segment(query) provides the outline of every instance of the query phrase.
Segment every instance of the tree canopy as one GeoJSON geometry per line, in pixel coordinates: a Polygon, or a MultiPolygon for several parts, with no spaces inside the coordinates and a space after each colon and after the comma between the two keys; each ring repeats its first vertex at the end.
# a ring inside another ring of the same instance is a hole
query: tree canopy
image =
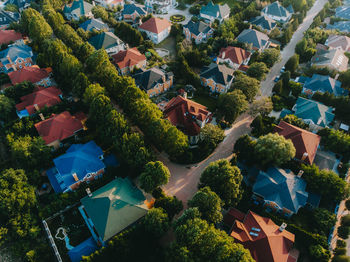
{"type": "Polygon", "coordinates": [[[241,90],[246,97],[249,102],[251,102],[255,99],[254,98],[258,93],[260,89],[260,82],[256,79],[248,76],[244,74],[239,74],[235,79],[232,85],[233,89],[236,89],[241,90]]]}
{"type": "Polygon", "coordinates": [[[233,123],[238,116],[243,112],[248,109],[248,101],[247,101],[245,96],[241,90],[234,90],[234,91],[226,93],[227,94],[222,94],[219,96],[218,105],[218,111],[219,115],[223,116],[225,120],[229,122],[229,123],[233,123]]]}
{"type": "Polygon", "coordinates": [[[147,163],[142,173],[139,178],[141,188],[150,193],[155,189],[160,186],[168,183],[170,176],[170,172],[166,166],[161,162],[159,161],[155,161],[157,162],[151,162],[147,163]]]}

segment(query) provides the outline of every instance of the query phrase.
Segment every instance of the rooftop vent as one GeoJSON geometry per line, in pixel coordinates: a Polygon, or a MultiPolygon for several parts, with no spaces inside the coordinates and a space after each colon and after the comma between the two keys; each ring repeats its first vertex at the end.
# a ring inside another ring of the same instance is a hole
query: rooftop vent
{"type": "Polygon", "coordinates": [[[253,236],[258,237],[258,233],[252,232],[252,231],[248,233],[253,236]]]}
{"type": "Polygon", "coordinates": [[[287,225],[287,224],[283,222],[281,226],[279,227],[279,231],[282,232],[286,229],[287,225]]]}
{"type": "Polygon", "coordinates": [[[92,194],[90,188],[86,188],[87,195],[90,197],[92,197],[92,194]]]}

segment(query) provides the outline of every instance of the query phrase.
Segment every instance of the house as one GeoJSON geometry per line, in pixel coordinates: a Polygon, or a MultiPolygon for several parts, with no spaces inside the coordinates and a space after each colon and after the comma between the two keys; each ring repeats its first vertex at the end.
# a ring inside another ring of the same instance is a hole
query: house
{"type": "MultiPolygon", "coordinates": [[[[10,4],[14,5],[18,7],[19,12],[23,12],[22,11],[27,8],[31,5],[32,0],[9,0],[4,3],[4,6],[6,6],[10,4]]],[[[18,12],[17,14],[19,15],[18,12]]]]}
{"type": "Polygon", "coordinates": [[[198,143],[199,139],[200,132],[203,127],[212,120],[212,113],[207,110],[207,107],[190,100],[181,96],[178,96],[171,99],[166,105],[163,112],[165,117],[175,126],[186,134],[189,138],[190,144],[194,144],[198,143]]]}
{"type": "Polygon", "coordinates": [[[92,9],[94,6],[91,4],[82,0],[74,0],[72,4],[70,5],[65,4],[63,11],[64,14],[68,20],[72,20],[79,21],[80,17],[84,17],[93,18],[92,9]]]}
{"type": "Polygon", "coordinates": [[[342,35],[330,35],[326,41],[325,44],[327,46],[331,49],[338,49],[338,48],[345,52],[350,52],[350,38],[346,36],[342,35]]]}
{"type": "Polygon", "coordinates": [[[0,51],[0,71],[6,73],[7,73],[21,69],[25,67],[30,67],[33,63],[33,53],[31,47],[21,44],[14,44],[9,46],[8,47],[8,48],[2,51],[0,51]]]}
{"type": "Polygon", "coordinates": [[[299,209],[307,205],[309,194],[306,190],[307,183],[299,176],[295,175],[292,171],[274,167],[270,167],[266,172],[260,171],[252,190],[253,192],[253,199],[258,202],[262,203],[267,210],[271,210],[282,214],[288,218],[294,214],[298,213],[299,209]]]}
{"type": "Polygon", "coordinates": [[[110,29],[107,24],[105,24],[99,17],[98,19],[92,18],[93,19],[89,19],[79,25],[79,28],[81,28],[87,32],[92,32],[93,30],[102,31],[109,31],[110,29]]]}
{"type": "Polygon", "coordinates": [[[20,118],[33,115],[36,112],[45,107],[50,107],[55,105],[61,102],[62,96],[62,91],[54,86],[46,88],[42,87],[33,92],[33,93],[20,97],[21,103],[16,105],[16,109],[18,117],[20,118]]]}
{"type": "Polygon", "coordinates": [[[267,16],[268,18],[272,19],[281,23],[285,23],[289,21],[291,19],[293,12],[293,10],[291,6],[290,6],[287,8],[283,7],[278,1],[272,3],[267,6],[261,11],[261,15],[267,16]]]}
{"type": "Polygon", "coordinates": [[[95,0],[96,4],[102,6],[106,8],[114,8],[118,6],[124,6],[124,0],[95,0]]]}
{"type": "Polygon", "coordinates": [[[342,72],[342,71],[346,71],[348,67],[348,63],[349,59],[347,57],[341,49],[330,49],[328,50],[318,49],[316,53],[312,58],[311,61],[311,65],[315,67],[320,68],[326,67],[331,70],[336,70],[342,72]]]}
{"type": "Polygon", "coordinates": [[[243,49],[238,47],[229,46],[225,48],[221,48],[221,49],[217,58],[218,63],[225,63],[235,70],[236,70],[242,65],[248,65],[251,55],[251,53],[243,49]]]}
{"type": "Polygon", "coordinates": [[[313,74],[312,78],[307,78],[307,79],[304,84],[303,87],[302,93],[311,96],[316,92],[324,93],[327,92],[336,96],[343,96],[348,95],[349,91],[342,88],[341,87],[341,82],[332,78],[329,76],[321,75],[317,74],[313,74]]]}
{"type": "Polygon", "coordinates": [[[20,44],[24,44],[23,39],[23,38],[22,34],[17,32],[13,30],[1,30],[1,27],[0,30],[0,45],[5,44],[16,43],[20,44]]]}
{"type": "Polygon", "coordinates": [[[87,225],[93,237],[99,246],[104,245],[110,239],[117,234],[121,232],[137,222],[147,214],[149,209],[152,205],[150,200],[147,200],[143,193],[127,178],[121,178],[119,177],[92,193],[88,189],[88,196],[81,199],[81,205],[79,210],[87,225]]]}
{"type": "Polygon", "coordinates": [[[226,93],[231,86],[234,76],[233,77],[234,70],[224,65],[216,64],[217,63],[212,63],[208,66],[206,66],[201,70],[200,75],[201,84],[206,87],[209,87],[210,91],[214,93],[226,93]]]}
{"type": "Polygon", "coordinates": [[[158,68],[154,67],[144,71],[142,71],[132,76],[135,80],[136,85],[141,89],[145,91],[150,97],[156,96],[167,91],[172,87],[173,83],[173,74],[174,73],[170,72],[167,73],[158,68]]]}
{"type": "Polygon", "coordinates": [[[202,18],[210,22],[210,23],[216,21],[214,20],[218,20],[221,24],[223,21],[223,20],[228,19],[230,14],[230,8],[227,4],[221,5],[218,4],[214,5],[212,1],[208,1],[210,2],[205,6],[202,6],[201,10],[200,11],[200,18],[202,18]]]}
{"type": "Polygon", "coordinates": [[[147,62],[145,55],[141,54],[135,46],[134,48],[128,49],[124,51],[119,51],[118,53],[111,56],[115,65],[117,65],[119,72],[123,75],[124,75],[128,74],[136,68],[141,69],[145,69],[147,62]]]}
{"type": "Polygon", "coordinates": [[[250,23],[256,26],[261,28],[262,30],[266,30],[268,33],[276,27],[277,25],[276,21],[264,15],[256,17],[252,19],[251,19],[250,23]]]}
{"type": "Polygon", "coordinates": [[[335,17],[340,18],[347,20],[350,20],[350,6],[340,6],[336,8],[335,17]]]}
{"type": "Polygon", "coordinates": [[[14,85],[21,83],[25,81],[28,81],[38,86],[42,86],[46,87],[55,85],[55,83],[53,79],[52,78],[52,69],[50,68],[39,68],[39,66],[35,65],[32,66],[24,67],[21,69],[8,73],[8,75],[13,86],[14,85]]]}
{"type": "MultiPolygon", "coordinates": [[[[19,13],[9,12],[11,11],[0,10],[0,30],[4,30],[8,28],[11,23],[15,23],[19,21],[20,17],[20,15],[19,13]]],[[[22,2],[25,3],[25,1],[22,2]]]]}
{"type": "Polygon", "coordinates": [[[104,157],[104,154],[101,148],[96,145],[94,141],[91,141],[85,144],[73,144],[67,149],[66,153],[58,157],[53,160],[55,167],[47,171],[47,175],[54,190],[57,193],[67,192],[76,190],[83,182],[89,183],[90,182],[101,177],[105,170],[105,165],[103,161],[104,157]]]}
{"type": "Polygon", "coordinates": [[[140,25],[139,29],[141,32],[145,32],[150,40],[156,44],[157,44],[163,41],[169,35],[171,28],[171,24],[168,20],[159,18],[157,17],[153,17],[149,19],[144,23],[140,25]]]}
{"type": "Polygon", "coordinates": [[[311,165],[313,162],[317,152],[320,143],[321,137],[313,133],[292,125],[284,121],[280,121],[279,125],[274,127],[274,132],[282,136],[286,139],[290,139],[295,147],[296,153],[295,158],[304,162],[311,165]]]}
{"type": "Polygon", "coordinates": [[[337,30],[341,32],[350,33],[350,21],[337,21],[339,22],[334,22],[334,24],[333,25],[329,24],[328,24],[326,28],[330,30],[335,29],[333,30],[337,30]]]}
{"type": "Polygon", "coordinates": [[[255,262],[296,262],[300,252],[293,248],[295,240],[295,235],[286,230],[287,225],[283,222],[281,226],[276,225],[270,218],[262,217],[251,211],[249,211],[245,214],[236,209],[231,208],[224,217],[224,221],[227,221],[231,228],[230,236],[234,238],[234,242],[242,244],[245,248],[249,250],[255,262]]]}
{"type": "Polygon", "coordinates": [[[122,11],[122,19],[126,22],[136,22],[138,18],[139,19],[146,15],[147,15],[147,11],[145,10],[144,6],[135,4],[126,4],[125,6],[124,4],[124,9],[122,11]]]}
{"type": "Polygon", "coordinates": [[[145,8],[147,12],[152,13],[158,13],[165,14],[169,12],[172,9],[176,7],[177,7],[178,3],[177,4],[176,0],[146,0],[145,3],[145,8]]]}
{"type": "Polygon", "coordinates": [[[265,34],[254,29],[245,29],[240,33],[236,39],[240,42],[243,43],[250,45],[253,50],[257,50],[262,51],[270,46],[270,44],[269,37],[265,34]]]}
{"type": "Polygon", "coordinates": [[[119,52],[120,51],[125,50],[126,47],[123,41],[121,40],[115,35],[111,32],[103,32],[101,33],[96,35],[89,39],[88,42],[97,49],[105,49],[108,54],[114,54],[119,52]]]}
{"type": "Polygon", "coordinates": [[[210,25],[203,22],[202,21],[194,22],[190,20],[187,24],[183,26],[183,32],[185,35],[186,39],[190,41],[194,39],[196,44],[201,44],[199,43],[205,42],[211,37],[213,33],[213,29],[210,26],[210,25]]]}
{"type": "Polygon", "coordinates": [[[86,117],[82,114],[77,114],[73,116],[67,111],[64,112],[57,115],[53,114],[50,118],[42,121],[35,124],[35,128],[44,141],[47,146],[52,146],[56,149],[61,146],[62,146],[61,142],[66,139],[73,137],[80,131],[82,131],[84,127],[82,122],[86,117]]]}

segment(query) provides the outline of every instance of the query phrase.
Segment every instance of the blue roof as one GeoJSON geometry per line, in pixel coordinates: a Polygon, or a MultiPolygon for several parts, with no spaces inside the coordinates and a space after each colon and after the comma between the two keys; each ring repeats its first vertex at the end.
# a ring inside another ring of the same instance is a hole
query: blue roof
{"type": "Polygon", "coordinates": [[[305,206],[308,198],[308,194],[305,190],[307,185],[305,181],[293,174],[290,170],[286,170],[273,167],[267,170],[267,172],[260,171],[256,182],[253,188],[253,192],[263,197],[265,200],[274,202],[281,208],[285,208],[295,213],[297,213],[300,207],[305,206]]]}
{"type": "Polygon", "coordinates": [[[223,5],[217,5],[219,4],[214,5],[212,1],[208,1],[210,2],[206,6],[202,6],[202,7],[200,11],[201,16],[202,14],[213,17],[214,18],[221,19],[225,17],[230,14],[230,9],[228,5],[227,4],[223,5]]]}
{"type": "Polygon", "coordinates": [[[133,4],[128,4],[124,5],[124,8],[122,12],[122,15],[130,15],[134,13],[135,11],[140,15],[146,15],[146,11],[144,10],[142,6],[133,4]]]}
{"type": "Polygon", "coordinates": [[[244,29],[237,37],[237,41],[244,43],[251,44],[252,44],[252,46],[258,49],[264,47],[269,40],[269,37],[265,34],[261,32],[254,29],[244,29]]]}
{"type": "Polygon", "coordinates": [[[26,45],[21,45],[13,44],[15,45],[11,45],[6,49],[0,52],[0,61],[2,62],[3,66],[9,63],[9,61],[8,57],[13,61],[14,61],[19,58],[25,59],[33,56],[32,48],[26,45]]]}
{"type": "Polygon", "coordinates": [[[108,25],[104,23],[101,19],[91,19],[87,20],[81,24],[80,25],[79,27],[86,31],[92,31],[93,29],[98,30],[109,30],[109,29],[108,25]]]}
{"type": "Polygon", "coordinates": [[[334,79],[329,76],[314,74],[311,79],[310,77],[305,81],[304,88],[312,90],[314,92],[318,92],[316,91],[323,93],[327,92],[336,96],[343,96],[349,94],[348,90],[341,88],[341,82],[334,79]]]}
{"type": "Polygon", "coordinates": [[[296,82],[303,84],[311,78],[309,77],[304,76],[300,76],[296,79],[298,79],[296,82]]]}
{"type": "Polygon", "coordinates": [[[82,260],[82,256],[88,256],[94,252],[98,249],[97,245],[93,238],[94,237],[91,237],[89,238],[72,249],[68,252],[69,257],[72,262],[79,262],[82,260]]]}
{"type": "Polygon", "coordinates": [[[335,22],[333,25],[329,24],[327,25],[327,29],[333,29],[338,30],[342,32],[350,32],[350,21],[338,21],[340,22],[335,22]]]}
{"type": "Polygon", "coordinates": [[[350,6],[339,6],[341,7],[337,7],[336,10],[335,16],[341,18],[349,20],[350,18],[350,6]]]}
{"type": "Polygon", "coordinates": [[[101,148],[96,145],[94,141],[91,141],[85,144],[74,144],[67,150],[65,154],[58,157],[53,160],[54,163],[58,172],[57,174],[51,176],[50,180],[55,180],[60,186],[60,190],[56,190],[54,186],[53,186],[56,192],[63,192],[68,189],[68,187],[76,182],[72,175],[75,173],[80,181],[89,173],[94,173],[106,167],[103,161],[98,157],[103,156],[103,152],[101,148]]]}

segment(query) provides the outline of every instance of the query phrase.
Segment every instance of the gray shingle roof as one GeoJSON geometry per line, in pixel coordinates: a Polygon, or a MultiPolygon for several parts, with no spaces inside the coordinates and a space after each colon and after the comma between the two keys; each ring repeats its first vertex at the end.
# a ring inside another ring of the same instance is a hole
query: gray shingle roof
{"type": "Polygon", "coordinates": [[[112,33],[110,32],[103,32],[103,33],[96,35],[87,41],[97,49],[101,49],[102,48],[106,49],[111,48],[114,46],[115,46],[119,45],[123,43],[119,38],[112,33]]]}
{"type": "Polygon", "coordinates": [[[290,14],[290,12],[277,1],[273,3],[272,3],[264,8],[262,11],[264,13],[268,15],[284,18],[284,17],[288,17],[290,14]]]}
{"type": "Polygon", "coordinates": [[[329,76],[319,75],[320,74],[315,74],[305,82],[304,87],[305,88],[309,89],[315,92],[323,92],[321,93],[327,92],[336,96],[347,95],[348,91],[342,88],[341,87],[341,82],[334,79],[329,76]]]}
{"type": "MultiPolygon", "coordinates": [[[[144,71],[134,74],[133,77],[135,80],[136,85],[140,87],[141,89],[146,90],[152,89],[153,87],[159,83],[162,83],[162,77],[167,75],[164,72],[158,68],[154,67],[144,71]]],[[[171,74],[173,73],[169,73],[167,74],[171,74]]]]}
{"type": "Polygon", "coordinates": [[[255,48],[259,49],[265,46],[268,41],[269,41],[269,37],[265,34],[256,30],[252,29],[245,29],[245,30],[241,32],[237,38],[238,41],[241,42],[249,44],[252,44],[255,48]]]}
{"type": "Polygon", "coordinates": [[[188,28],[191,33],[195,35],[199,35],[201,33],[205,34],[209,32],[211,29],[209,25],[201,21],[197,22],[189,21],[185,26],[184,24],[184,28],[188,28]]]}
{"type": "Polygon", "coordinates": [[[224,65],[219,65],[215,63],[211,63],[210,65],[205,67],[201,70],[200,77],[202,77],[206,79],[210,79],[211,78],[217,83],[221,84],[225,86],[232,80],[234,71],[233,69],[229,68],[224,65]]]}
{"type": "Polygon", "coordinates": [[[201,14],[204,14],[209,16],[214,17],[218,19],[221,19],[230,14],[230,9],[228,5],[227,4],[223,5],[214,5],[212,1],[210,1],[207,5],[202,7],[200,11],[201,14]]]}
{"type": "Polygon", "coordinates": [[[135,11],[140,15],[146,15],[146,11],[145,11],[143,6],[139,5],[131,4],[127,4],[123,6],[125,7],[124,8],[122,12],[122,15],[130,15],[134,13],[135,11]]]}
{"type": "Polygon", "coordinates": [[[350,6],[339,6],[341,7],[337,7],[336,10],[335,16],[340,18],[347,19],[349,20],[350,18],[350,6]]]}
{"type": "Polygon", "coordinates": [[[327,29],[333,29],[338,30],[342,32],[350,32],[350,21],[338,21],[340,22],[335,22],[333,25],[329,24],[327,25],[327,29]]]}
{"type": "Polygon", "coordinates": [[[92,31],[93,29],[100,30],[109,30],[109,28],[107,24],[105,24],[100,18],[98,19],[90,19],[82,23],[79,27],[85,30],[86,31],[92,31]]]}
{"type": "Polygon", "coordinates": [[[272,19],[264,15],[263,16],[259,16],[252,19],[250,23],[260,27],[264,30],[268,30],[269,31],[276,27],[276,22],[272,19]]]}

